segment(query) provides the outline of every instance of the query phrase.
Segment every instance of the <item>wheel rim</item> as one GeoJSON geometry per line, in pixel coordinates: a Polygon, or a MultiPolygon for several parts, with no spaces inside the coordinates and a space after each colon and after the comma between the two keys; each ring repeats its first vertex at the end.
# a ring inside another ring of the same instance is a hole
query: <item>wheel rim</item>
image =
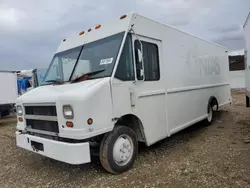
{"type": "Polygon", "coordinates": [[[117,165],[122,166],[126,165],[131,159],[133,155],[134,149],[133,141],[132,140],[129,136],[124,134],[124,135],[119,136],[116,141],[113,148],[113,154],[114,160],[117,165]]]}
{"type": "Polygon", "coordinates": [[[210,123],[212,121],[213,115],[212,108],[210,104],[209,106],[208,115],[207,119],[210,123]]]}
{"type": "Polygon", "coordinates": [[[213,105],[212,110],[215,111],[217,110],[217,105],[213,105]]]}

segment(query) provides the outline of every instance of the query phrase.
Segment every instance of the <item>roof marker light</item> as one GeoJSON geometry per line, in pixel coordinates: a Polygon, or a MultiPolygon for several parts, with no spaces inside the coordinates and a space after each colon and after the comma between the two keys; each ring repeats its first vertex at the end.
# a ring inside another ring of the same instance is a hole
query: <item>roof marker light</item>
{"type": "Polygon", "coordinates": [[[88,32],[92,31],[91,30],[91,29],[92,28],[88,29],[88,32]]]}
{"type": "Polygon", "coordinates": [[[83,31],[78,34],[81,35],[82,35],[86,32],[83,31]]]}
{"type": "Polygon", "coordinates": [[[102,25],[96,25],[95,29],[99,29],[101,26],[102,25]]]}
{"type": "Polygon", "coordinates": [[[123,19],[127,17],[127,15],[123,15],[119,18],[122,19],[123,19]]]}
{"type": "Polygon", "coordinates": [[[63,42],[67,41],[65,40],[67,39],[63,39],[63,42]]]}

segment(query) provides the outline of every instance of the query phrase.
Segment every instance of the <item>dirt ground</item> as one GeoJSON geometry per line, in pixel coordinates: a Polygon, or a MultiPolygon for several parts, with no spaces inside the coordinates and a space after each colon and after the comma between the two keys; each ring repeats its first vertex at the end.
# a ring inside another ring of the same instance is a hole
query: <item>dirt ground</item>
{"type": "Polygon", "coordinates": [[[12,121],[4,122],[0,122],[0,188],[11,187],[58,187],[62,188],[67,187],[111,187],[141,187],[145,188],[154,187],[166,187],[177,188],[188,187],[192,188],[199,187],[205,187],[210,188],[215,187],[222,188],[226,187],[239,188],[250,187],[250,109],[245,108],[244,103],[244,93],[240,92],[233,92],[233,105],[222,109],[217,115],[215,123],[208,127],[204,127],[202,123],[197,124],[166,139],[148,148],[144,145],[140,145],[139,156],[132,170],[121,175],[112,175],[103,170],[97,158],[93,158],[92,163],[78,166],[73,166],[52,160],[24,150],[16,147],[14,134],[15,130],[15,125],[12,121]]]}

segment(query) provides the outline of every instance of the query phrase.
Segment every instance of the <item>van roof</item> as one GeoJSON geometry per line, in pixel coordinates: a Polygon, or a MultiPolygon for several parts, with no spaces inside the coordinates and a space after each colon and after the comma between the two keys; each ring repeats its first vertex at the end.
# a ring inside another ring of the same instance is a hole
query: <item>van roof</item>
{"type": "Polygon", "coordinates": [[[68,37],[61,41],[61,43],[58,48],[56,53],[79,46],[80,46],[86,43],[106,37],[119,32],[126,31],[128,28],[131,21],[134,16],[138,16],[143,17],[151,21],[153,21],[163,25],[167,27],[186,34],[197,38],[212,44],[216,45],[225,49],[227,49],[226,47],[213,42],[197,36],[191,34],[178,29],[174,27],[160,22],[144,16],[134,12],[129,12],[131,13],[124,14],[125,18],[126,19],[120,19],[112,20],[106,23],[100,25],[100,27],[96,29],[95,27],[94,27],[87,29],[83,32],[79,31],[79,34],[75,34],[72,36],[68,37]]]}
{"type": "Polygon", "coordinates": [[[250,11],[243,26],[243,28],[246,26],[250,17],[250,11]]]}
{"type": "Polygon", "coordinates": [[[112,20],[103,24],[97,25],[88,29],[86,29],[83,31],[79,31],[79,34],[75,34],[66,38],[62,40],[56,52],[60,52],[80,46],[94,41],[109,36],[128,30],[133,14],[129,13],[131,14],[126,14],[126,18],[122,19],[118,19],[112,20]]]}
{"type": "Polygon", "coordinates": [[[220,47],[225,49],[226,51],[227,49],[228,48],[224,46],[219,44],[203,38],[201,37],[199,37],[193,34],[186,32],[175,27],[164,23],[158,21],[150,18],[148,17],[146,17],[136,13],[133,13],[139,16],[143,17],[149,20],[156,22],[165,26],[166,27],[173,29],[177,31],[188,35],[199,39],[209,43],[220,47]]]}
{"type": "Polygon", "coordinates": [[[7,73],[16,73],[16,71],[4,70],[0,70],[0,73],[4,73],[2,72],[7,73]]]}

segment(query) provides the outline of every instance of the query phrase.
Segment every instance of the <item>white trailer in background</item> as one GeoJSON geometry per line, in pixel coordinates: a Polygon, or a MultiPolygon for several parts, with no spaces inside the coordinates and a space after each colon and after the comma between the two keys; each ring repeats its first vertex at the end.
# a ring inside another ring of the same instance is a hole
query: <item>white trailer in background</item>
{"type": "Polygon", "coordinates": [[[231,102],[231,95],[229,81],[229,71],[228,56],[225,48],[218,45],[183,32],[137,14],[122,15],[119,19],[104,25],[100,25],[63,40],[54,56],[42,83],[40,87],[34,89],[19,97],[16,102],[18,119],[16,136],[17,144],[20,147],[57,160],[72,164],[79,164],[91,162],[90,154],[97,150],[104,168],[111,173],[121,173],[131,168],[135,160],[138,147],[138,141],[143,142],[149,146],[193,124],[203,120],[208,124],[213,121],[213,111],[231,102]]]}
{"type": "Polygon", "coordinates": [[[1,71],[0,69],[0,117],[4,116],[9,115],[15,104],[17,96],[18,98],[17,85],[17,76],[16,72],[8,71],[1,71]]]}
{"type": "Polygon", "coordinates": [[[250,107],[250,99],[249,101],[250,95],[250,13],[249,13],[245,23],[243,27],[244,31],[245,45],[245,67],[246,73],[245,71],[246,85],[246,107],[250,107]]]}

